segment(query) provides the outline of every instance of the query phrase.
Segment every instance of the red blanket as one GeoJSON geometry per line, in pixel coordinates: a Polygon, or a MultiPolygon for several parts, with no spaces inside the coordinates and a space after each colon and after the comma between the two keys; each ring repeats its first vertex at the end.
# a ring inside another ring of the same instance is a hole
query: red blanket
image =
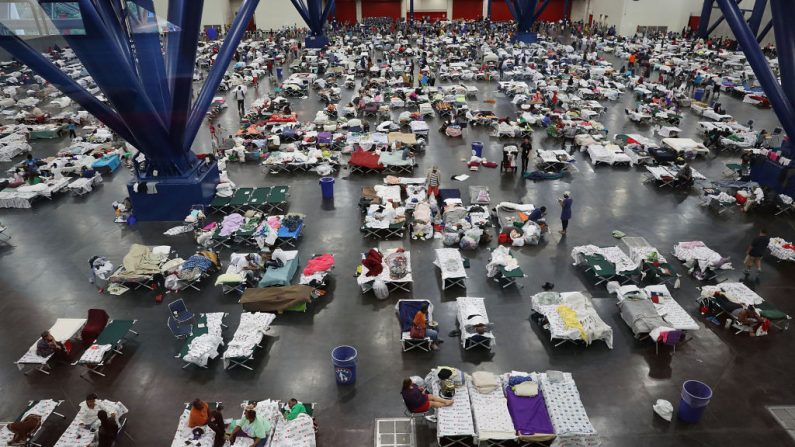
{"type": "Polygon", "coordinates": [[[317,272],[323,272],[329,270],[334,264],[334,260],[333,255],[329,254],[323,254],[309,260],[304,270],[303,269],[303,274],[307,276],[311,275],[317,272]]]}
{"type": "Polygon", "coordinates": [[[379,162],[380,156],[374,152],[370,152],[359,150],[352,152],[349,164],[351,165],[364,167],[374,169],[382,169],[385,167],[379,162]]]}

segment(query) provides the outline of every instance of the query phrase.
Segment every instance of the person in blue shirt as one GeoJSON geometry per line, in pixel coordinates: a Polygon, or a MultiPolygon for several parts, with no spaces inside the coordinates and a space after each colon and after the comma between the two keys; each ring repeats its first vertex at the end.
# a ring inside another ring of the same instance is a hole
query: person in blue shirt
{"type": "Polygon", "coordinates": [[[572,207],[573,201],[571,197],[570,198],[571,192],[566,191],[563,196],[559,201],[561,208],[561,216],[562,230],[559,231],[564,237],[567,233],[568,223],[571,218],[572,214],[572,207]]]}
{"type": "Polygon", "coordinates": [[[543,207],[536,208],[531,212],[529,216],[529,220],[536,223],[543,223],[544,221],[544,217],[546,214],[547,210],[545,206],[541,206],[543,207]]]}

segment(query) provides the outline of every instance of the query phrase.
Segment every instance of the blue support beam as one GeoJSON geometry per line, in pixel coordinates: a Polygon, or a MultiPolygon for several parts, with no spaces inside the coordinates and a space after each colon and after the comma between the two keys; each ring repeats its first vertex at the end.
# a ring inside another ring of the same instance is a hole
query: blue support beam
{"type": "Polygon", "coordinates": [[[516,34],[514,36],[514,40],[526,43],[532,43],[538,40],[536,33],[532,32],[532,26],[538,18],[543,12],[551,0],[545,0],[539,5],[538,0],[505,0],[508,7],[517,24],[516,34]]]}
{"type": "Polygon", "coordinates": [[[492,12],[492,0],[487,0],[487,4],[486,17],[488,20],[491,20],[492,12]]]}
{"type": "MultiPolygon", "coordinates": [[[[771,13],[774,24],[774,31],[779,67],[780,83],[783,90],[791,105],[795,110],[795,30],[791,22],[792,5],[791,1],[771,0],[771,13]]],[[[795,132],[787,132],[791,137],[795,138],[795,132]]]]}
{"type": "Polygon", "coordinates": [[[758,35],[761,24],[762,19],[765,10],[767,6],[767,0],[756,0],[752,9],[751,15],[748,21],[749,27],[751,31],[754,35],[758,35]]]}
{"type": "Polygon", "coordinates": [[[409,3],[409,23],[413,25],[415,19],[414,0],[410,0],[409,3]]]}
{"type": "Polygon", "coordinates": [[[771,19],[759,33],[757,37],[757,42],[761,43],[761,41],[765,38],[772,28],[773,26],[773,20],[771,19]]]}
{"type": "Polygon", "coordinates": [[[705,38],[708,36],[708,32],[707,32],[711,18],[711,15],[714,3],[714,0],[704,0],[698,28],[697,33],[698,38],[705,38]]]}
{"type": "Polygon", "coordinates": [[[303,0],[290,0],[310,30],[309,34],[305,40],[306,47],[311,48],[321,48],[328,45],[328,39],[325,33],[325,28],[328,17],[332,10],[336,8],[335,0],[328,0],[324,8],[322,0],[306,0],[306,4],[303,0]]]}
{"type": "Polygon", "coordinates": [[[782,82],[787,88],[783,88],[772,71],[745,19],[742,12],[733,0],[717,0],[726,20],[760,83],[786,133],[791,136],[795,136],[795,109],[791,100],[795,97],[788,97],[789,92],[795,87],[795,66],[792,65],[795,60],[792,56],[795,49],[795,41],[789,39],[795,37],[795,30],[786,28],[790,25],[785,23],[788,16],[786,12],[787,2],[782,0],[771,0],[771,8],[776,33],[782,82]],[[786,53],[782,59],[782,49],[786,53]],[[783,12],[784,16],[775,17],[783,12]],[[785,28],[781,32],[778,28],[785,28]]]}
{"type": "Polygon", "coordinates": [[[533,23],[535,23],[539,18],[549,4],[551,0],[544,0],[542,4],[538,6],[535,13],[533,17],[533,23]]]}

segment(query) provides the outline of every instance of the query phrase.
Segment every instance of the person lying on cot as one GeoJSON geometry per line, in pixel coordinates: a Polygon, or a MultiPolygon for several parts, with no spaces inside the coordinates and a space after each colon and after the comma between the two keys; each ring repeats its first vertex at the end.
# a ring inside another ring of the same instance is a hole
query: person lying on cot
{"type": "Polygon", "coordinates": [[[291,398],[288,402],[288,404],[284,411],[285,418],[289,421],[296,419],[300,414],[308,414],[307,410],[303,403],[299,402],[296,398],[291,398]]]}
{"type": "Polygon", "coordinates": [[[466,317],[465,331],[469,334],[483,335],[491,331],[492,326],[486,318],[479,314],[473,314],[466,317]]]}
{"type": "Polygon", "coordinates": [[[453,404],[453,400],[443,399],[427,392],[424,388],[417,385],[409,378],[404,378],[402,385],[401,395],[408,410],[413,413],[424,413],[429,411],[430,409],[450,406],[453,404]]]}

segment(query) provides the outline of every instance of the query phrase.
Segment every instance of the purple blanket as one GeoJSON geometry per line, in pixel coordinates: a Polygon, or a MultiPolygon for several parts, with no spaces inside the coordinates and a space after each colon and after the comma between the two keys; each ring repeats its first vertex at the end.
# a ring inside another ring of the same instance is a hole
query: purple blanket
{"type": "Polygon", "coordinates": [[[529,436],[537,434],[554,434],[554,429],[551,422],[541,390],[539,389],[538,395],[534,397],[520,397],[515,395],[512,389],[509,386],[506,391],[508,409],[512,419],[515,429],[520,436],[529,436]]]}
{"type": "Polygon", "coordinates": [[[219,232],[219,235],[224,237],[229,236],[235,232],[241,227],[244,222],[244,218],[240,214],[234,213],[224,217],[222,224],[222,227],[219,232]]]}

